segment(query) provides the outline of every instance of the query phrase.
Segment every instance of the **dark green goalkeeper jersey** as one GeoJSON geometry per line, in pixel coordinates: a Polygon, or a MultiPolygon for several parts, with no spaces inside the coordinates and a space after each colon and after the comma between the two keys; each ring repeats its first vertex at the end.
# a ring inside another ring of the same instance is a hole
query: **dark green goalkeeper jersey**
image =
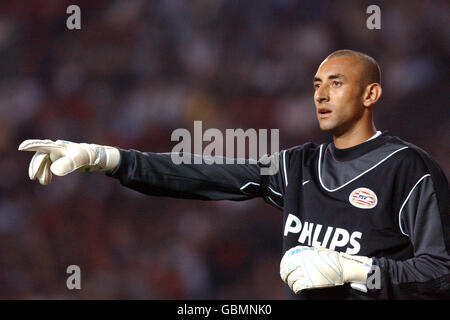
{"type": "MultiPolygon", "coordinates": [[[[118,179],[122,185],[149,195],[191,199],[240,201],[260,197],[283,212],[283,252],[297,245],[319,246],[350,254],[372,257],[374,265],[379,267],[381,281],[379,287],[370,289],[366,294],[355,290],[348,285],[304,291],[297,296],[286,286],[288,298],[299,299],[406,299],[449,298],[450,283],[448,182],[440,167],[421,149],[385,132],[361,144],[347,149],[337,149],[333,143],[317,144],[309,143],[291,148],[272,155],[269,160],[278,165],[278,171],[272,175],[262,174],[262,162],[247,160],[242,164],[206,164],[175,164],[172,160],[173,154],[146,153],[133,150],[121,150],[121,161],[116,170],[107,174],[118,179]]],[[[188,155],[193,159],[197,155],[188,155]]]]}

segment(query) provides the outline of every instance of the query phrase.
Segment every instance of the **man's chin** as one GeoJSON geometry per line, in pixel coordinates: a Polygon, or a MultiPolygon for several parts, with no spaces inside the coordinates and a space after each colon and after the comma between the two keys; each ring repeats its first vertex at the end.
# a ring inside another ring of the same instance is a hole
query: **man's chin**
{"type": "Polygon", "coordinates": [[[344,128],[331,124],[329,124],[319,123],[319,126],[320,130],[328,133],[334,136],[336,135],[340,135],[342,133],[342,129],[344,128]]]}
{"type": "Polygon", "coordinates": [[[328,133],[332,135],[333,136],[340,136],[346,132],[345,126],[331,125],[332,124],[326,125],[322,123],[322,124],[319,125],[320,130],[328,133]]]}
{"type": "Polygon", "coordinates": [[[327,123],[319,122],[319,127],[321,131],[330,132],[332,132],[335,128],[335,126],[331,124],[327,123]]]}

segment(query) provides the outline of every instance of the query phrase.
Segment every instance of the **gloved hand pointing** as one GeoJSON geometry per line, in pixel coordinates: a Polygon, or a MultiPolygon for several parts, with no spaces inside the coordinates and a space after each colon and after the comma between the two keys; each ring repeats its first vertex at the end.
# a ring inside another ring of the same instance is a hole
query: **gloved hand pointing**
{"type": "Polygon", "coordinates": [[[38,179],[41,185],[46,185],[50,183],[52,179],[52,173],[58,176],[63,176],[75,171],[109,171],[115,169],[120,160],[120,154],[119,150],[113,147],[96,145],[97,144],[76,143],[60,140],[55,141],[49,140],[30,139],[22,142],[17,150],[24,151],[32,151],[36,152],[31,161],[29,167],[29,176],[31,180],[38,179]]]}

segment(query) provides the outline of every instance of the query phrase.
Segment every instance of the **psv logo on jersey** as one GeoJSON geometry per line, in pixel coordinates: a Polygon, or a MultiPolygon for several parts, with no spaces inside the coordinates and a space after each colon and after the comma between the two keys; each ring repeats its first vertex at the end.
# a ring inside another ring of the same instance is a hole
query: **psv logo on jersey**
{"type": "Polygon", "coordinates": [[[354,206],[363,209],[369,209],[374,208],[377,204],[378,200],[376,194],[371,190],[367,188],[360,187],[351,192],[349,196],[349,202],[354,206]]]}

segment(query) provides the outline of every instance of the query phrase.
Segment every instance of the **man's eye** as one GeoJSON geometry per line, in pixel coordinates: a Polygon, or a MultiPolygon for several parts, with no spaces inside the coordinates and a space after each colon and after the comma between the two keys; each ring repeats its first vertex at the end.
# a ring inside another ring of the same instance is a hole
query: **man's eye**
{"type": "Polygon", "coordinates": [[[337,81],[333,81],[333,86],[338,87],[341,85],[341,82],[337,81]]]}
{"type": "Polygon", "coordinates": [[[320,84],[316,83],[318,84],[314,84],[314,89],[318,89],[320,86],[320,84]]]}

